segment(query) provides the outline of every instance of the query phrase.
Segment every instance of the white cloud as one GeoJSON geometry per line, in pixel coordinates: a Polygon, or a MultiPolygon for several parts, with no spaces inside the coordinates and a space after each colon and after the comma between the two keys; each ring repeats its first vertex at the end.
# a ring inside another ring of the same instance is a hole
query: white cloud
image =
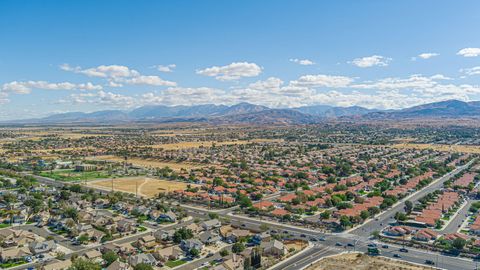
{"type": "Polygon", "coordinates": [[[5,104],[10,102],[10,100],[8,98],[8,94],[3,92],[0,92],[0,104],[5,104]]]}
{"type": "Polygon", "coordinates": [[[437,53],[422,53],[418,55],[419,58],[424,59],[429,59],[431,58],[440,55],[437,53]]]}
{"type": "Polygon", "coordinates": [[[99,65],[101,66],[86,69],[82,69],[80,66],[72,67],[67,64],[63,64],[59,67],[63,70],[86,75],[90,77],[111,78],[129,77],[140,76],[139,72],[130,68],[126,66],[116,65],[99,65]]]}
{"type": "Polygon", "coordinates": [[[101,90],[102,86],[93,84],[89,82],[85,83],[76,84],[68,82],[52,83],[44,81],[29,81],[21,82],[17,81],[13,81],[8,83],[3,84],[2,89],[5,92],[11,92],[19,94],[26,94],[30,93],[32,89],[55,90],[101,90]]]}
{"type": "Polygon", "coordinates": [[[335,88],[346,87],[353,82],[353,79],[348,77],[342,76],[335,76],[319,74],[320,75],[306,75],[302,76],[296,80],[290,82],[290,85],[295,86],[321,87],[330,87],[335,88]]]}
{"type": "Polygon", "coordinates": [[[84,93],[74,94],[70,95],[70,99],[59,100],[59,103],[86,104],[92,104],[118,108],[129,108],[140,105],[134,97],[113,93],[111,92],[99,91],[94,93],[84,93]]]}
{"type": "Polygon", "coordinates": [[[211,77],[215,77],[217,80],[224,81],[233,80],[237,80],[243,77],[253,77],[257,76],[262,72],[262,68],[255,63],[241,62],[235,62],[225,66],[215,66],[208,68],[203,69],[196,72],[198,74],[211,77]]]}
{"type": "Polygon", "coordinates": [[[364,57],[360,58],[357,58],[350,62],[352,64],[358,67],[365,68],[375,66],[387,66],[392,59],[382,56],[377,55],[373,55],[373,56],[364,57]]]}
{"type": "Polygon", "coordinates": [[[123,86],[122,83],[138,85],[165,86],[174,86],[177,84],[175,82],[167,81],[162,79],[158,76],[151,75],[151,76],[142,75],[137,71],[126,66],[116,65],[99,65],[101,66],[85,69],[80,68],[82,67],[72,67],[68,64],[64,64],[59,67],[63,70],[86,75],[92,77],[104,78],[108,80],[108,85],[112,87],[119,87],[123,86]]]}
{"type": "Polygon", "coordinates": [[[279,89],[284,82],[280,79],[275,77],[270,77],[265,80],[262,81],[262,80],[249,84],[248,88],[259,90],[274,90],[279,89]]]}
{"type": "Polygon", "coordinates": [[[457,55],[460,55],[464,57],[475,57],[480,56],[480,48],[463,48],[457,52],[457,55]]]}
{"type": "Polygon", "coordinates": [[[312,61],[307,59],[301,59],[293,58],[295,59],[291,59],[288,61],[292,62],[302,65],[313,65],[316,63],[312,61]]]}
{"type": "Polygon", "coordinates": [[[471,76],[476,75],[480,75],[480,66],[475,66],[475,67],[463,69],[460,70],[460,72],[465,73],[467,75],[471,76]]]}
{"type": "Polygon", "coordinates": [[[173,69],[177,68],[175,64],[171,64],[169,65],[158,65],[154,66],[158,71],[163,72],[173,72],[173,69]]]}
{"type": "Polygon", "coordinates": [[[128,84],[137,85],[142,85],[163,86],[176,86],[176,82],[166,81],[157,76],[146,76],[142,75],[140,76],[134,77],[130,79],[119,79],[118,82],[123,82],[128,84]]]}

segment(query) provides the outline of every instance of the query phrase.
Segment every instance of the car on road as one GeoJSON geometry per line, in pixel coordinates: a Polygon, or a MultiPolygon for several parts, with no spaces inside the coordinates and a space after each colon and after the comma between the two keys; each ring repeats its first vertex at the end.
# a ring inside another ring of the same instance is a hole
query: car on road
{"type": "Polygon", "coordinates": [[[307,236],[304,234],[302,234],[299,236],[305,238],[307,236]]]}
{"type": "Polygon", "coordinates": [[[245,227],[246,227],[246,224],[243,224],[240,226],[245,227]]]}
{"type": "Polygon", "coordinates": [[[384,244],[384,245],[381,246],[382,248],[387,249],[389,248],[389,246],[384,244]]]}
{"type": "Polygon", "coordinates": [[[275,230],[271,230],[270,232],[271,234],[275,234],[279,232],[275,230]]]}
{"type": "Polygon", "coordinates": [[[431,260],[425,260],[425,264],[430,265],[435,265],[435,263],[431,260]]]}
{"type": "Polygon", "coordinates": [[[400,258],[402,257],[398,254],[393,254],[393,257],[396,258],[400,258]]]}
{"type": "Polygon", "coordinates": [[[319,237],[318,240],[321,241],[325,241],[325,237],[319,237]]]}
{"type": "Polygon", "coordinates": [[[378,246],[374,243],[370,243],[366,246],[371,247],[376,247],[378,246]]]}
{"type": "Polygon", "coordinates": [[[337,241],[335,245],[338,246],[343,246],[342,243],[338,242],[337,241]]]}
{"type": "Polygon", "coordinates": [[[351,247],[355,246],[351,243],[348,243],[347,246],[351,247]]]}
{"type": "Polygon", "coordinates": [[[400,252],[408,253],[408,249],[404,248],[399,249],[400,252]]]}
{"type": "Polygon", "coordinates": [[[315,242],[318,241],[316,238],[312,237],[308,240],[315,242]]]}
{"type": "Polygon", "coordinates": [[[286,231],[283,231],[284,234],[288,234],[289,232],[285,230],[286,231]]]}

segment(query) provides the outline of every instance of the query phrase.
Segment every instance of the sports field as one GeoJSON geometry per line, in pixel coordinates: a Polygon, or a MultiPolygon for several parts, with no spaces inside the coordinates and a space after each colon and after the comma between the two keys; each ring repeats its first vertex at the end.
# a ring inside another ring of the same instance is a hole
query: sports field
{"type": "MultiPolygon", "coordinates": [[[[137,195],[149,198],[155,196],[159,193],[171,192],[175,190],[183,190],[187,188],[187,183],[172,181],[163,180],[145,177],[125,177],[127,178],[105,179],[89,181],[86,185],[106,190],[112,190],[112,182],[114,191],[118,191],[135,194],[137,190],[137,195]]],[[[191,184],[192,188],[199,185],[191,184]]]]}

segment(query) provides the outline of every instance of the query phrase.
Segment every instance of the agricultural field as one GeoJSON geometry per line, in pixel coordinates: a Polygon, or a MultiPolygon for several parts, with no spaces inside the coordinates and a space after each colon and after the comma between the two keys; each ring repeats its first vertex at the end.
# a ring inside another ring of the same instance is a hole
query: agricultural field
{"type": "Polygon", "coordinates": [[[107,178],[110,176],[107,172],[103,171],[80,172],[76,171],[72,169],[73,170],[65,170],[45,171],[40,173],[39,175],[45,177],[51,178],[56,180],[59,181],[83,181],[95,179],[107,178]]]}
{"type": "Polygon", "coordinates": [[[402,261],[389,259],[384,257],[374,257],[359,253],[348,253],[324,258],[310,267],[306,268],[306,270],[376,270],[380,269],[389,270],[419,270],[434,269],[434,268],[423,266],[421,266],[402,261]]]}
{"type": "MultiPolygon", "coordinates": [[[[90,181],[86,185],[107,190],[111,190],[113,185],[113,190],[123,192],[135,194],[137,188],[138,195],[150,198],[155,196],[159,193],[166,193],[171,192],[175,190],[182,190],[186,189],[189,184],[181,182],[171,181],[156,179],[145,177],[130,177],[126,178],[106,179],[90,181]]],[[[192,187],[199,186],[197,185],[191,184],[192,187]]]]}

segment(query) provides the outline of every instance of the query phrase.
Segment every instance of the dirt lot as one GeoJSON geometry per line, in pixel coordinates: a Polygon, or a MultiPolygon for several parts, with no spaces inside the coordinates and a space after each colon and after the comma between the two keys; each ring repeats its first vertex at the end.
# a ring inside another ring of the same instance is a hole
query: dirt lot
{"type": "MultiPolygon", "coordinates": [[[[170,192],[175,190],[186,189],[187,183],[171,181],[156,179],[145,177],[130,177],[126,178],[121,178],[113,179],[113,189],[116,191],[120,191],[135,194],[135,189],[138,188],[138,195],[150,198],[155,196],[159,193],[170,192]]],[[[96,180],[88,182],[87,185],[107,190],[111,190],[112,186],[112,179],[104,179],[100,180],[96,180]]],[[[192,188],[199,185],[192,184],[192,188]]]]}
{"type": "Polygon", "coordinates": [[[418,144],[408,143],[405,143],[401,144],[396,144],[392,146],[399,149],[421,149],[419,150],[427,149],[431,149],[439,151],[450,152],[470,153],[474,153],[476,154],[480,153],[480,147],[478,146],[462,145],[452,145],[430,144],[418,144]]]}
{"type": "Polygon", "coordinates": [[[343,254],[325,258],[316,263],[312,266],[305,269],[308,270],[418,270],[435,269],[433,268],[424,266],[420,266],[397,260],[394,260],[383,257],[372,257],[364,254],[356,253],[351,253],[347,254],[343,254]]]}
{"type": "Polygon", "coordinates": [[[289,251],[292,249],[298,251],[302,250],[308,246],[308,244],[306,241],[296,240],[291,240],[289,241],[285,241],[284,243],[288,251],[289,251]]]}
{"type": "MultiPolygon", "coordinates": [[[[187,163],[183,163],[165,162],[153,160],[144,159],[136,158],[130,158],[127,162],[134,165],[144,167],[161,168],[168,167],[174,170],[179,171],[183,168],[187,170],[198,168],[206,167],[207,165],[187,163]]],[[[114,162],[124,162],[124,159],[121,157],[107,155],[105,156],[87,157],[87,159],[100,161],[102,160],[114,162]]]]}

